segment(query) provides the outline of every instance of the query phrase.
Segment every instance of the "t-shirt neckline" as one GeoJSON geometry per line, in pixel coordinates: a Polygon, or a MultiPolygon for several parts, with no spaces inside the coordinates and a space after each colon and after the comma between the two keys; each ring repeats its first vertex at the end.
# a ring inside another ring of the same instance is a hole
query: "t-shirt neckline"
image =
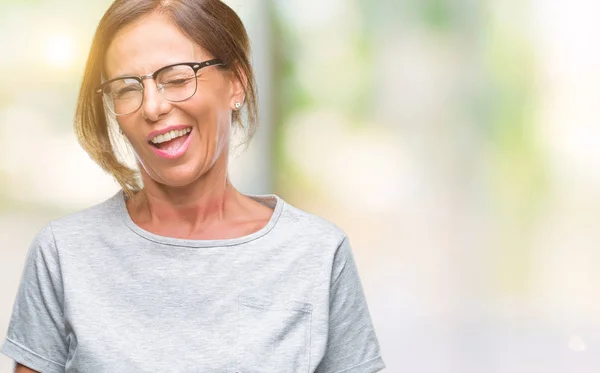
{"type": "Polygon", "coordinates": [[[244,194],[248,197],[273,209],[273,213],[267,224],[259,230],[248,235],[229,239],[201,240],[175,238],[158,235],[143,229],[133,222],[126,207],[126,194],[121,189],[114,197],[117,201],[120,214],[126,226],[135,234],[147,240],[162,244],[171,246],[190,247],[228,247],[243,244],[257,239],[269,233],[275,226],[283,210],[283,200],[278,196],[274,194],[256,195],[258,194],[244,194]]]}

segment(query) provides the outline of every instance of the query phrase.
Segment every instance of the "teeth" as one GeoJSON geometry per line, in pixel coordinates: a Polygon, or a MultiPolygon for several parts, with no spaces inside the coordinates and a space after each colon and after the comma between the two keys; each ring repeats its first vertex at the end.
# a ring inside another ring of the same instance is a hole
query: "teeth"
{"type": "Polygon", "coordinates": [[[187,129],[177,130],[173,130],[164,134],[154,137],[151,141],[152,143],[157,144],[169,141],[175,138],[183,136],[190,132],[191,132],[191,128],[185,128],[187,129]]]}

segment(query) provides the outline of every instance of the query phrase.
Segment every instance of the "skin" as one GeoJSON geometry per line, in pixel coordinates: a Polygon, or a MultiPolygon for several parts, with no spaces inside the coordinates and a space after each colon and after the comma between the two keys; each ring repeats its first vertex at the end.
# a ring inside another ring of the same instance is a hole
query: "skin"
{"type": "MultiPolygon", "coordinates": [[[[263,228],[271,217],[273,210],[245,196],[235,189],[228,176],[227,166],[232,122],[230,118],[236,102],[243,102],[243,86],[230,72],[218,70],[215,66],[201,70],[197,93],[187,101],[175,103],[165,100],[152,80],[145,80],[144,102],[142,107],[131,115],[118,118],[119,126],[132,146],[138,160],[145,188],[127,201],[127,208],[133,221],[143,229],[162,236],[191,239],[226,239],[244,236],[263,228]],[[147,135],[152,131],[179,124],[185,124],[193,127],[191,144],[184,156],[174,160],[162,159],[153,152],[147,141],[147,135]]],[[[107,52],[106,69],[109,78],[124,75],[145,75],[172,63],[206,61],[214,57],[187,37],[163,15],[149,15],[122,29],[114,38],[107,52]]],[[[26,373],[37,372],[17,363],[15,373],[26,373]]]]}
{"type": "MultiPolygon", "coordinates": [[[[192,239],[224,239],[240,237],[259,230],[266,225],[272,213],[271,209],[243,195],[233,187],[228,176],[227,168],[232,124],[231,115],[236,102],[244,102],[243,84],[231,73],[212,66],[201,70],[196,94],[187,101],[176,103],[169,102],[158,92],[154,80],[145,80],[144,105],[134,114],[117,118],[121,129],[131,144],[138,159],[145,189],[127,202],[128,210],[134,222],[144,229],[163,236],[192,239]],[[147,135],[152,131],[179,124],[191,125],[191,145],[183,157],[173,160],[166,160],[156,155],[147,141],[147,135]]],[[[106,69],[109,78],[124,75],[145,75],[171,63],[204,61],[215,58],[187,37],[164,15],[154,14],[145,17],[121,30],[114,38],[107,52],[106,69]]]]}
{"type": "Polygon", "coordinates": [[[39,373],[39,372],[32,370],[20,364],[17,364],[15,371],[15,373],[39,373]]]}

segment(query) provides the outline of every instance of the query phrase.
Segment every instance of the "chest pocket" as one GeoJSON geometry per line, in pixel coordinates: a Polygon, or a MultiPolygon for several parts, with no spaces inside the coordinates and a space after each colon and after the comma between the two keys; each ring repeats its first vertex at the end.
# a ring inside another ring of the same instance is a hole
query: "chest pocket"
{"type": "Polygon", "coordinates": [[[236,357],[236,373],[308,373],[310,352],[310,336],[312,304],[294,301],[275,302],[241,295],[238,299],[238,339],[236,357]]]}

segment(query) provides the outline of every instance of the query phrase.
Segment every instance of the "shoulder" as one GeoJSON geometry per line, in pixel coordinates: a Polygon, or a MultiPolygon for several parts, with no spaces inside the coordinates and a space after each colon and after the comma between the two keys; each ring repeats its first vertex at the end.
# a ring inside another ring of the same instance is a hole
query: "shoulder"
{"type": "Polygon", "coordinates": [[[49,229],[53,232],[55,239],[67,235],[71,236],[82,234],[85,232],[91,232],[98,231],[103,227],[108,227],[113,226],[121,221],[121,212],[124,202],[122,192],[119,192],[102,202],[84,209],[72,213],[49,222],[45,229],[49,229]]]}
{"type": "Polygon", "coordinates": [[[283,210],[280,219],[280,227],[283,227],[301,236],[302,240],[314,240],[338,247],[347,237],[345,232],[333,222],[325,218],[303,210],[280,199],[283,205],[283,210]]]}

